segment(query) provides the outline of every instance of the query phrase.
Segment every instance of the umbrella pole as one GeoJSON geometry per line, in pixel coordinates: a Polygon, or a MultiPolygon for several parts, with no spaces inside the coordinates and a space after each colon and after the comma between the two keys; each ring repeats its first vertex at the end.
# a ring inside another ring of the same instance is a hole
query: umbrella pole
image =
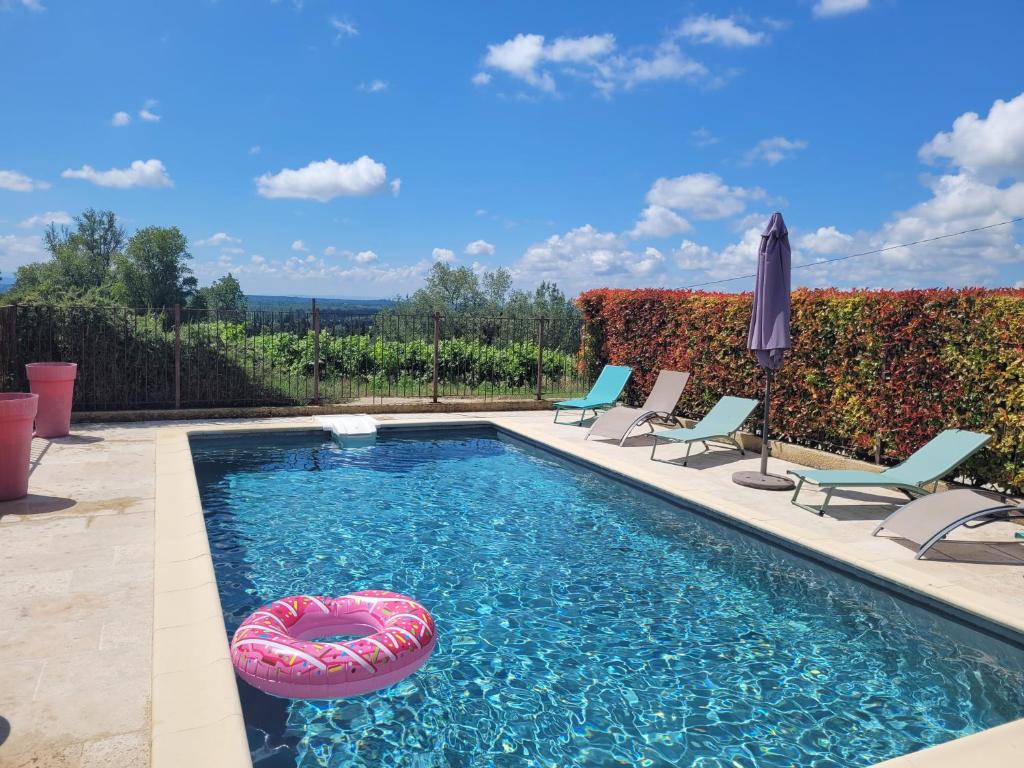
{"type": "Polygon", "coordinates": [[[767,468],[767,463],[770,449],[769,442],[769,416],[773,370],[769,368],[765,368],[766,373],[763,412],[762,443],[760,467],[760,474],[764,476],[768,475],[767,468]]]}
{"type": "Polygon", "coordinates": [[[769,439],[769,420],[771,389],[773,377],[773,369],[765,368],[766,378],[763,410],[762,445],[759,472],[745,471],[733,473],[732,478],[734,483],[748,487],[766,490],[791,490],[795,487],[793,481],[786,477],[771,474],[767,473],[767,463],[770,450],[769,439]]]}

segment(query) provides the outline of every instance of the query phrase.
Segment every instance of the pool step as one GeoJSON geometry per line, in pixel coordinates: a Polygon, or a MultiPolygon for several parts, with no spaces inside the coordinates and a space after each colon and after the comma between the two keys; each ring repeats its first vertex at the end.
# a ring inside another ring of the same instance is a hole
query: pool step
{"type": "Polygon", "coordinates": [[[343,447],[350,446],[355,444],[364,445],[374,442],[377,434],[377,420],[367,414],[358,414],[354,415],[343,415],[315,416],[311,417],[321,426],[323,430],[331,432],[333,440],[343,447]]]}

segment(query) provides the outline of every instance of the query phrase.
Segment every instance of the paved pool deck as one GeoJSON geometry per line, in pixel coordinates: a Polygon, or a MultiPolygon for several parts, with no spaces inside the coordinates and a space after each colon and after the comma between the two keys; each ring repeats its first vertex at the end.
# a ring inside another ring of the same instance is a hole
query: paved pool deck
{"type": "MultiPolygon", "coordinates": [[[[77,425],[69,438],[35,441],[29,498],[0,504],[0,648],[8,658],[0,670],[0,768],[77,768],[247,766],[248,760],[205,533],[186,442],[189,431],[310,428],[310,417],[272,419],[77,425]]],[[[650,439],[639,435],[624,448],[602,441],[583,441],[585,429],[552,424],[550,412],[382,415],[377,418],[387,426],[490,422],[520,437],[690,501],[714,515],[957,612],[971,613],[990,625],[1024,632],[1024,542],[1012,539],[1017,527],[1001,523],[973,531],[961,530],[934,549],[930,561],[914,561],[912,547],[904,540],[869,537],[876,523],[901,497],[875,489],[835,493],[830,516],[821,519],[788,503],[790,494],[755,491],[731,483],[733,471],[756,468],[758,457],[722,450],[691,458],[689,467],[649,461],[650,439]]],[[[1017,722],[890,762],[891,766],[1024,765],[1024,721],[1017,722]]],[[[658,448],[665,459],[683,455],[680,447],[658,448]]],[[[794,464],[772,459],[772,470],[780,474],[794,464]]],[[[807,488],[807,502],[817,503],[821,495],[807,488]]]]}

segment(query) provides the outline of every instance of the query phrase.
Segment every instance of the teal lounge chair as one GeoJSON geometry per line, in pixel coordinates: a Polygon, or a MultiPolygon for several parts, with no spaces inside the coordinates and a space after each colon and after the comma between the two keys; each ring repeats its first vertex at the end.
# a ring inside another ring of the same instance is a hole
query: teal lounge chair
{"type": "Polygon", "coordinates": [[[954,428],[942,432],[898,465],[878,473],[856,470],[789,470],[788,473],[800,478],[791,501],[795,505],[819,515],[824,515],[834,490],[838,487],[881,487],[899,490],[912,500],[916,497],[930,493],[923,487],[931,482],[937,486],[938,481],[979,450],[992,438],[988,435],[954,428]],[[806,480],[827,489],[825,500],[820,509],[799,503],[796,498],[806,480]]]}
{"type": "Polygon", "coordinates": [[[581,399],[561,401],[554,404],[556,424],[561,409],[578,410],[580,414],[579,425],[584,421],[586,410],[593,410],[596,414],[598,409],[611,407],[615,404],[631,375],[632,371],[631,367],[606,365],[601,372],[597,380],[587,395],[581,399]]]}
{"type": "Polygon", "coordinates": [[[734,436],[759,403],[755,400],[724,395],[712,408],[693,428],[687,428],[655,431],[651,455],[651,460],[657,460],[654,454],[660,441],[686,443],[687,449],[682,466],[687,466],[693,444],[697,442],[703,443],[705,450],[709,450],[711,442],[725,442],[740,451],[740,455],[745,455],[742,446],[734,436]]]}

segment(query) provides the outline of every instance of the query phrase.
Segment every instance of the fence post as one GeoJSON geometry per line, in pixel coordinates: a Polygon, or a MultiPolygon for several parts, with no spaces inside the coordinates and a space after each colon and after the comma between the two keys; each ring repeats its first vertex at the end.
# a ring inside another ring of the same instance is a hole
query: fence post
{"type": "Polygon", "coordinates": [[[433,361],[432,384],[432,402],[437,404],[438,400],[439,372],[439,348],[440,326],[440,312],[435,312],[433,316],[433,361]]]}
{"type": "Polygon", "coordinates": [[[320,314],[316,304],[315,297],[312,301],[312,315],[314,338],[314,346],[313,355],[314,359],[313,382],[313,405],[320,405],[320,314]]]}
{"type": "Polygon", "coordinates": [[[18,324],[19,304],[15,303],[12,308],[13,310],[12,329],[11,334],[12,350],[11,363],[12,385],[17,392],[20,377],[19,369],[20,349],[20,341],[18,335],[18,324]]]}
{"type": "Polygon", "coordinates": [[[180,386],[181,374],[181,309],[179,304],[176,304],[174,308],[175,340],[175,370],[174,375],[175,409],[181,409],[181,390],[180,386]]]}
{"type": "Polygon", "coordinates": [[[536,387],[536,401],[542,400],[543,357],[544,325],[545,321],[542,317],[537,319],[537,364],[536,387]]]}

